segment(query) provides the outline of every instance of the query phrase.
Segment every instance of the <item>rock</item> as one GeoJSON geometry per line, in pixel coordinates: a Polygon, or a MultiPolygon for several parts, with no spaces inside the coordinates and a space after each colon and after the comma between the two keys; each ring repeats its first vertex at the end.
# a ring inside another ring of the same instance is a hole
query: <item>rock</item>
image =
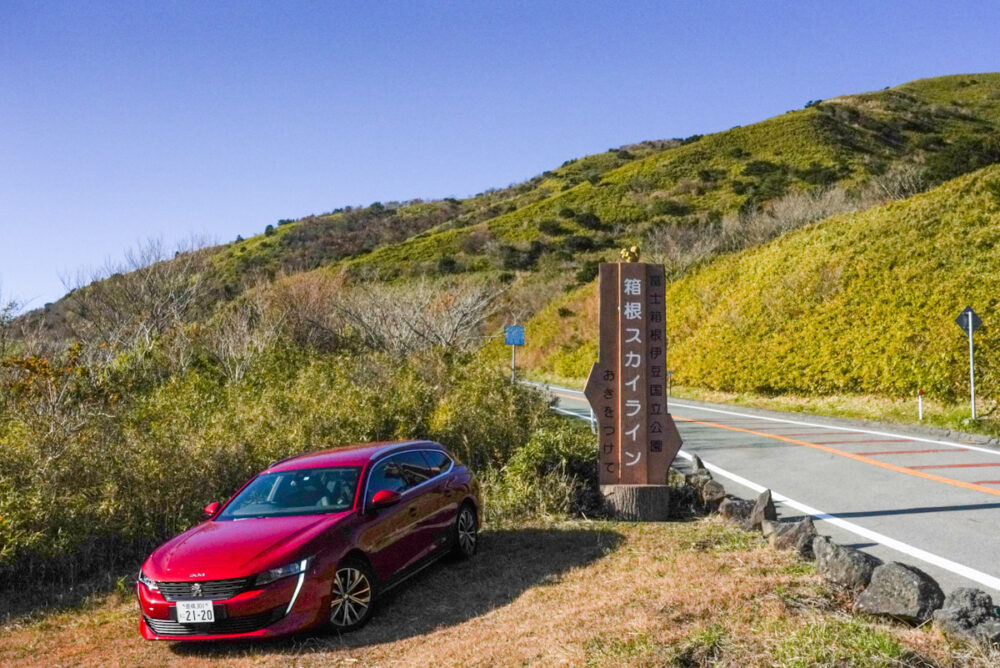
{"type": "Polygon", "coordinates": [[[915,567],[894,562],[878,566],[872,574],[870,584],[857,598],[854,605],[855,610],[871,614],[889,616],[918,625],[928,620],[933,612],[941,607],[944,601],[944,595],[939,586],[930,576],[915,567]]]}
{"type": "Polygon", "coordinates": [[[699,469],[685,476],[685,483],[695,488],[700,494],[702,487],[713,479],[711,473],[705,469],[699,469]]]}
{"type": "Polygon", "coordinates": [[[882,561],[876,557],[854,549],[838,545],[827,536],[818,536],[813,539],[812,550],[816,559],[819,572],[830,582],[849,589],[858,590],[868,586],[875,568],[881,565],[882,561]]]}
{"type": "Polygon", "coordinates": [[[692,469],[696,471],[705,469],[703,462],[698,455],[692,455],[691,464],[692,469]]]}
{"type": "Polygon", "coordinates": [[[976,638],[984,642],[996,645],[1000,644],[1000,620],[995,620],[986,621],[976,626],[973,630],[972,635],[976,638]]]}
{"type": "Polygon", "coordinates": [[[772,547],[778,550],[796,550],[802,558],[813,559],[812,543],[817,534],[812,517],[807,517],[801,520],[792,522],[776,522],[768,520],[762,520],[762,531],[769,540],[772,547]]]}
{"type": "Polygon", "coordinates": [[[726,492],[724,486],[715,480],[710,480],[703,485],[700,491],[700,498],[703,505],[710,509],[715,507],[726,498],[726,492]]]}
{"type": "Polygon", "coordinates": [[[730,496],[727,496],[720,504],[718,510],[721,516],[729,520],[737,523],[741,525],[749,518],[754,506],[752,501],[742,499],[730,496]]]}
{"type": "Polygon", "coordinates": [[[996,621],[992,598],[984,591],[973,588],[958,588],[950,593],[945,600],[942,608],[934,612],[933,619],[940,630],[947,635],[951,636],[968,637],[973,636],[974,629],[985,622],[996,621]]]}
{"type": "Polygon", "coordinates": [[[777,520],[777,513],[771,497],[771,491],[768,489],[760,494],[753,507],[749,516],[743,524],[743,528],[748,531],[755,530],[761,530],[763,520],[769,520],[773,521],[777,520]]]}

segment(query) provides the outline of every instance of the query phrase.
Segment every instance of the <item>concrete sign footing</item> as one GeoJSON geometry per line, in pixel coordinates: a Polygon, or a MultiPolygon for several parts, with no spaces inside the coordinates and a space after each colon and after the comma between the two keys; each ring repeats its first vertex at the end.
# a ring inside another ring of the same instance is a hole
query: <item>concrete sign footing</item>
{"type": "Polygon", "coordinates": [[[665,521],[669,519],[670,513],[670,488],[664,485],[635,485],[616,484],[612,485],[601,485],[600,490],[610,511],[616,519],[631,521],[665,521]]]}

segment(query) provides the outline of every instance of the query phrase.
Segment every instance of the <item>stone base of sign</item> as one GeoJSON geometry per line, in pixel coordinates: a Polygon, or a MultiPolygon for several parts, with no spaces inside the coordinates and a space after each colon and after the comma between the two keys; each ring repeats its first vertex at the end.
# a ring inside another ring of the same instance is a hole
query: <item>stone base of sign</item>
{"type": "Polygon", "coordinates": [[[609,509],[616,519],[632,521],[665,521],[669,519],[670,513],[670,488],[664,485],[631,485],[617,484],[600,486],[601,492],[609,509]]]}

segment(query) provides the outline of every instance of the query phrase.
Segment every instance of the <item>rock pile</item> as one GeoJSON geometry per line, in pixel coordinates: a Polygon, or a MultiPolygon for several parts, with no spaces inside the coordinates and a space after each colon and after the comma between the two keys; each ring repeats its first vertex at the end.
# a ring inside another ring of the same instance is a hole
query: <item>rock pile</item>
{"type": "Polygon", "coordinates": [[[830,537],[818,535],[812,517],[790,520],[779,520],[770,490],[764,490],[756,500],[746,500],[726,493],[724,486],[715,480],[699,458],[694,456],[692,471],[684,476],[684,485],[677,497],[686,499],[686,510],[695,514],[714,512],[747,531],[760,531],[775,550],[795,550],[802,558],[816,561],[817,569],[823,578],[853,597],[853,609],[862,613],[890,617],[916,626],[931,621],[948,637],[1000,644],[1000,618],[989,594],[978,589],[960,588],[945,596],[937,582],[918,568],[898,562],[886,563],[867,553],[833,542],[830,537]]]}

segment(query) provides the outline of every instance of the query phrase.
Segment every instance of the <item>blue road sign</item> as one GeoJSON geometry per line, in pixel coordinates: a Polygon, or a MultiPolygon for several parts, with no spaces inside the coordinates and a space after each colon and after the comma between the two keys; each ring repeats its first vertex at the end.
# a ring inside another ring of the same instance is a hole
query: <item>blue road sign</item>
{"type": "Polygon", "coordinates": [[[967,306],[959,315],[955,321],[964,331],[968,333],[971,318],[971,327],[973,332],[977,330],[982,324],[980,317],[974,311],[971,306],[967,306]]]}
{"type": "Polygon", "coordinates": [[[505,345],[520,346],[525,346],[525,335],[524,326],[514,325],[516,326],[505,326],[505,345]]]}

